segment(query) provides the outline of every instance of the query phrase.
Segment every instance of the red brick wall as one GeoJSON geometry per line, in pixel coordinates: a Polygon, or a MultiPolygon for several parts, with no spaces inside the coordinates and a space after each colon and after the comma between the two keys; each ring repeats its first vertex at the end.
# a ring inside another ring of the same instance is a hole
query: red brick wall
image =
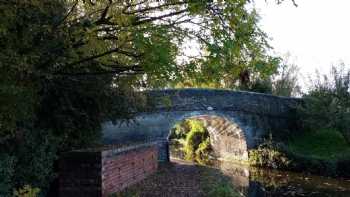
{"type": "Polygon", "coordinates": [[[65,197],[100,197],[100,196],[104,197],[116,192],[120,191],[125,188],[140,181],[157,170],[158,165],[158,161],[157,157],[158,153],[157,149],[155,145],[140,145],[142,146],[128,147],[123,150],[118,149],[114,150],[88,151],[78,151],[67,153],[61,158],[60,167],[60,196],[65,197]]]}
{"type": "Polygon", "coordinates": [[[158,163],[157,158],[157,150],[155,146],[153,146],[146,149],[144,148],[126,152],[116,156],[102,156],[102,192],[103,196],[108,196],[108,194],[114,193],[142,180],[148,175],[156,172],[158,163]]]}

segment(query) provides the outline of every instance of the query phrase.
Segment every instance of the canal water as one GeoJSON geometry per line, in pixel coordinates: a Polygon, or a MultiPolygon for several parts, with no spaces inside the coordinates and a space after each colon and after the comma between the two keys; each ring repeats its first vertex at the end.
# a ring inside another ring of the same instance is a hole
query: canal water
{"type": "Polygon", "coordinates": [[[264,169],[254,168],[230,162],[214,161],[214,166],[222,171],[225,176],[229,177],[235,187],[243,196],[252,197],[261,197],[270,196],[274,197],[285,196],[332,197],[350,197],[350,180],[338,178],[331,178],[306,174],[264,169]]]}
{"type": "MultiPolygon", "coordinates": [[[[209,166],[219,169],[226,177],[230,179],[236,190],[246,197],[282,197],[286,196],[291,197],[350,197],[350,179],[336,178],[332,178],[321,176],[311,175],[303,173],[299,173],[258,168],[226,161],[211,161],[209,166]]],[[[184,159],[183,153],[177,148],[172,147],[170,150],[172,157],[184,159]]]]}

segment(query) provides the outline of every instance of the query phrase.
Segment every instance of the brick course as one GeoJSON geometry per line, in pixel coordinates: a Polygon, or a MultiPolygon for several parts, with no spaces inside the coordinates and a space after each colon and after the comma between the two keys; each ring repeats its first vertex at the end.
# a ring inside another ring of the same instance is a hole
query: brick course
{"type": "Polygon", "coordinates": [[[59,168],[60,166],[59,183],[60,187],[59,191],[61,197],[105,197],[122,190],[129,186],[142,180],[151,174],[157,171],[158,165],[158,151],[155,144],[149,143],[151,144],[146,144],[123,148],[124,149],[102,149],[75,151],[64,154],[61,158],[59,168]]]}

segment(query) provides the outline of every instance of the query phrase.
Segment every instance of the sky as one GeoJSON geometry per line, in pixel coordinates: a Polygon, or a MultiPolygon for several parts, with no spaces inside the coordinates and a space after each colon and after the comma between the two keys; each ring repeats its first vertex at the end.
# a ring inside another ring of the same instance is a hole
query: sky
{"type": "Polygon", "coordinates": [[[270,43],[274,48],[275,53],[282,56],[288,53],[291,55],[289,62],[298,65],[300,69],[302,83],[306,83],[305,78],[314,74],[316,69],[323,73],[329,73],[329,67],[343,61],[350,69],[350,0],[295,0],[299,7],[294,6],[287,0],[282,5],[276,5],[274,0],[255,0],[256,7],[259,12],[261,17],[260,26],[268,35],[272,39],[270,43]]]}

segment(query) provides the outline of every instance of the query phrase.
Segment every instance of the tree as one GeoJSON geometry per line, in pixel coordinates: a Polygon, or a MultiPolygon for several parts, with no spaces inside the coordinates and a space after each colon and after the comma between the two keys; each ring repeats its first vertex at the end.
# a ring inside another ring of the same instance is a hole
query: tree
{"type": "Polygon", "coordinates": [[[298,85],[298,81],[299,69],[297,65],[292,64],[288,63],[288,55],[283,63],[279,66],[278,73],[272,76],[272,93],[275,95],[282,96],[286,96],[288,97],[300,95],[301,91],[301,87],[298,85]]]}
{"type": "Polygon", "coordinates": [[[257,26],[258,18],[256,11],[247,9],[248,0],[210,1],[166,0],[162,1],[140,1],[131,0],[127,1],[68,1],[67,6],[71,8],[59,25],[64,28],[69,27],[71,39],[69,46],[83,55],[76,55],[75,61],[72,57],[68,63],[62,64],[55,70],[54,74],[80,75],[93,72],[97,74],[106,73],[147,73],[147,85],[152,86],[163,86],[172,82],[176,83],[185,79],[194,81],[194,83],[206,83],[215,82],[225,78],[238,76],[241,71],[248,69],[252,72],[259,72],[267,74],[275,70],[276,63],[275,58],[267,55],[266,51],[270,47],[267,43],[266,36],[257,26]],[[186,51],[182,50],[181,46],[190,40],[196,40],[203,51],[199,57],[187,57],[187,61],[183,62],[176,61],[179,56],[186,56],[186,51]],[[96,67],[86,66],[93,62],[96,67]]]}
{"type": "Polygon", "coordinates": [[[276,69],[276,58],[267,55],[268,45],[265,34],[257,27],[258,15],[254,9],[248,9],[249,0],[207,1],[177,0],[147,1],[143,0],[127,0],[123,1],[113,0],[9,0],[0,2],[0,168],[0,184],[5,183],[7,192],[14,188],[21,187],[27,184],[41,188],[44,193],[48,189],[49,181],[54,178],[53,164],[59,152],[90,146],[99,142],[101,121],[118,117],[127,118],[144,106],[137,95],[132,92],[141,86],[152,87],[160,87],[186,80],[191,80],[195,83],[207,83],[234,78],[245,70],[262,75],[268,75],[276,69]],[[185,53],[181,48],[184,43],[194,39],[199,43],[203,52],[199,57],[188,57],[187,62],[178,62],[177,58],[185,53]],[[36,165],[35,169],[27,165],[28,161],[36,165]]]}

